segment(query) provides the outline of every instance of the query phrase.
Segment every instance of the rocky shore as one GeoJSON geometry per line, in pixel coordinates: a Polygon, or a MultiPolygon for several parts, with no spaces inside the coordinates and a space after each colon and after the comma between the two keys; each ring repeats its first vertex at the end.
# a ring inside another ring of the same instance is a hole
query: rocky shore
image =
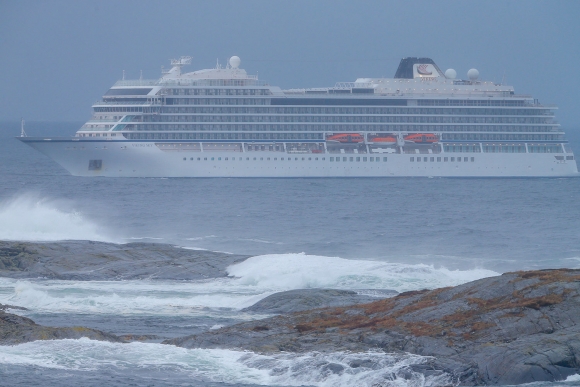
{"type": "MultiPolygon", "coordinates": [[[[264,354],[318,352],[335,353],[340,351],[362,353],[370,351],[430,356],[430,361],[409,368],[426,376],[451,375],[452,384],[466,386],[519,384],[537,381],[557,381],[580,372],[580,270],[556,269],[509,273],[479,280],[455,287],[399,293],[393,291],[371,292],[328,289],[304,289],[277,293],[263,299],[242,312],[276,316],[228,326],[198,334],[167,340],[162,343],[189,348],[220,348],[248,350],[264,354]]],[[[36,278],[90,280],[152,279],[190,280],[225,277],[227,267],[248,258],[243,256],[191,250],[160,244],[137,243],[122,245],[82,241],[44,243],[0,242],[0,276],[15,278],[36,278]]],[[[163,332],[158,335],[124,334],[120,336],[84,327],[45,327],[17,314],[22,307],[0,304],[0,345],[11,345],[37,340],[88,338],[116,342],[161,340],[163,332]]],[[[365,367],[371,369],[378,366],[370,358],[347,365],[352,368],[365,367]]],[[[339,375],[345,371],[345,365],[329,364],[328,371],[339,375]]]]}
{"type": "Polygon", "coordinates": [[[124,342],[120,338],[114,335],[97,330],[83,327],[66,327],[58,328],[41,326],[37,324],[31,319],[6,312],[7,309],[21,310],[26,308],[9,305],[0,304],[0,345],[13,345],[32,341],[41,340],[72,339],[87,338],[95,340],[115,342],[124,342]]]}
{"type": "Polygon", "coordinates": [[[190,348],[240,348],[259,352],[356,351],[380,350],[387,352],[404,352],[434,357],[434,361],[421,371],[426,373],[443,372],[451,374],[458,384],[469,386],[481,385],[518,384],[537,381],[555,381],[580,372],[580,270],[561,269],[510,273],[476,281],[455,287],[403,293],[391,298],[360,305],[303,311],[235,325],[196,335],[166,341],[165,343],[190,348]]]}
{"type": "Polygon", "coordinates": [[[247,259],[249,257],[201,250],[191,250],[165,244],[145,243],[116,244],[88,241],[38,242],[22,242],[0,241],[0,276],[12,278],[40,278],[70,280],[116,280],[149,279],[194,280],[228,276],[225,269],[229,266],[247,259]]]}

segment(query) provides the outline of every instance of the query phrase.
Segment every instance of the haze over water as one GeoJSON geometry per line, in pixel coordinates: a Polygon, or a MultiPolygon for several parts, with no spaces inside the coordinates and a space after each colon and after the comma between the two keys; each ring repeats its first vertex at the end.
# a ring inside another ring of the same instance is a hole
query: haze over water
{"type": "MultiPolygon", "coordinates": [[[[269,294],[292,289],[322,287],[365,291],[388,289],[403,291],[454,285],[508,271],[559,267],[580,268],[580,179],[427,179],[423,178],[367,179],[128,179],[73,177],[44,156],[11,137],[18,133],[18,123],[4,123],[1,128],[0,155],[0,240],[44,241],[78,239],[123,243],[144,241],[255,256],[228,269],[232,278],[200,282],[139,280],[135,281],[61,281],[0,279],[0,302],[28,307],[30,311],[21,313],[44,325],[83,325],[118,334],[156,334],[165,337],[181,336],[259,317],[238,312],[269,294]]],[[[338,377],[324,374],[321,364],[351,361],[354,354],[319,354],[267,356],[226,350],[189,350],[153,343],[111,344],[80,340],[34,342],[0,350],[0,371],[9,381],[32,385],[34,380],[42,380],[49,385],[83,382],[93,386],[106,379],[113,385],[154,381],[156,385],[186,384],[229,385],[240,383],[261,385],[370,386],[384,378],[384,372],[394,372],[423,359],[366,354],[385,362],[380,371],[338,377]],[[288,370],[280,374],[272,373],[276,367],[288,370]]],[[[79,124],[29,123],[29,134],[71,135],[79,124]]],[[[436,381],[415,381],[421,385],[437,385],[436,381]]],[[[572,132],[573,148],[580,148],[572,132]]],[[[573,381],[546,385],[574,385],[573,381]]]]}

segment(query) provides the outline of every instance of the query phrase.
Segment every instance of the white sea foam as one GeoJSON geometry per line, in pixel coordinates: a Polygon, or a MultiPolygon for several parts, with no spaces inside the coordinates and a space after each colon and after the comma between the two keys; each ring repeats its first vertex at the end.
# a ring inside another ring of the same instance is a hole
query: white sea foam
{"type": "Polygon", "coordinates": [[[580,374],[573,374],[575,375],[571,375],[564,381],[567,382],[580,382],[580,374]]]}
{"type": "Polygon", "coordinates": [[[307,288],[330,288],[354,290],[362,290],[362,294],[371,294],[373,289],[377,291],[388,289],[404,291],[451,286],[498,274],[492,271],[480,269],[460,271],[424,265],[413,265],[306,255],[302,254],[280,254],[254,257],[228,268],[229,274],[236,277],[196,281],[163,281],[157,280],[99,281],[14,280],[0,277],[0,302],[29,308],[34,312],[52,313],[75,312],[82,313],[175,315],[209,313],[205,308],[217,309],[210,313],[218,313],[218,308],[239,309],[250,306],[267,296],[276,292],[307,288]]]}
{"type": "Polygon", "coordinates": [[[30,365],[39,367],[72,370],[97,371],[103,368],[115,367],[129,372],[147,367],[154,367],[158,370],[217,382],[296,386],[307,385],[324,387],[369,386],[431,386],[450,385],[451,378],[445,374],[427,377],[411,370],[410,365],[426,363],[430,358],[407,354],[388,354],[376,352],[358,353],[318,353],[261,355],[249,352],[215,349],[186,349],[168,345],[144,343],[120,344],[80,339],[78,340],[61,340],[39,341],[6,347],[0,353],[0,364],[15,365],[30,365]],[[355,362],[359,364],[354,367],[350,366],[355,362]]]}
{"type": "Polygon", "coordinates": [[[80,212],[71,210],[72,205],[63,201],[51,200],[44,198],[38,198],[31,195],[24,195],[0,202],[0,240],[48,241],[65,240],[88,240],[110,242],[117,242],[111,238],[106,236],[101,227],[88,219],[80,212]]]}
{"type": "MultiPolygon", "coordinates": [[[[15,280],[0,277],[0,303],[22,306],[30,309],[32,313],[75,313],[141,315],[210,315],[218,317],[222,314],[231,314],[227,310],[219,312],[220,308],[239,309],[252,304],[264,297],[263,293],[247,287],[236,287],[233,279],[219,279],[208,281],[158,281],[146,280],[124,281],[68,281],[46,280],[15,280]]],[[[238,318],[245,318],[239,314],[238,318]]]]}
{"type": "Polygon", "coordinates": [[[483,269],[461,270],[449,270],[443,267],[439,268],[430,265],[422,264],[411,265],[406,264],[364,260],[353,260],[334,257],[308,255],[303,254],[277,254],[252,257],[242,262],[227,268],[229,274],[239,278],[240,283],[255,287],[279,291],[284,290],[308,288],[369,289],[392,289],[400,292],[428,288],[433,288],[458,285],[467,282],[486,277],[494,276],[500,274],[493,271],[483,269]]]}

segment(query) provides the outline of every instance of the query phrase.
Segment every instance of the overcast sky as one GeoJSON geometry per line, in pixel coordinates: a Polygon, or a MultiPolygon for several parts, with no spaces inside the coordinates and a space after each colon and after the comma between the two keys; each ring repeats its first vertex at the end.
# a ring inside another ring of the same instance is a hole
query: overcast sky
{"type": "Polygon", "coordinates": [[[84,121],[91,116],[91,104],[98,100],[125,70],[128,78],[138,78],[141,69],[145,78],[159,78],[161,66],[169,67],[168,59],[185,55],[193,55],[193,63],[186,70],[215,67],[217,57],[223,65],[231,55],[239,55],[242,61],[241,67],[274,85],[284,88],[333,86],[336,81],[353,81],[359,77],[392,77],[402,56],[430,56],[442,69],[455,68],[459,78],[466,78],[467,69],[477,68],[482,79],[513,85],[519,94],[531,94],[542,102],[558,105],[557,117],[565,128],[580,128],[579,102],[580,98],[580,1],[339,1],[335,0],[247,1],[82,1],[16,1],[0,0],[0,120],[84,121]]]}

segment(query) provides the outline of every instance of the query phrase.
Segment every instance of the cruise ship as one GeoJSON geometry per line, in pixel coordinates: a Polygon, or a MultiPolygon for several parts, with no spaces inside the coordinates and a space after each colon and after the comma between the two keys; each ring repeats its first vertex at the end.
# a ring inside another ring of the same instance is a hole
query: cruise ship
{"type": "Polygon", "coordinates": [[[284,90],[261,80],[240,68],[241,58],[232,56],[227,65],[185,73],[182,68],[191,64],[191,56],[173,59],[169,70],[162,70],[161,78],[153,80],[121,80],[114,84],[93,107],[93,116],[70,138],[20,136],[20,140],[48,156],[75,176],[142,177],[545,177],[576,176],[578,172],[574,155],[554,115],[555,106],[542,104],[531,96],[516,94],[511,86],[480,80],[477,69],[468,70],[466,79],[458,79],[455,69],[442,71],[431,58],[403,58],[393,78],[360,78],[352,82],[338,82],[332,87],[284,90]]]}

